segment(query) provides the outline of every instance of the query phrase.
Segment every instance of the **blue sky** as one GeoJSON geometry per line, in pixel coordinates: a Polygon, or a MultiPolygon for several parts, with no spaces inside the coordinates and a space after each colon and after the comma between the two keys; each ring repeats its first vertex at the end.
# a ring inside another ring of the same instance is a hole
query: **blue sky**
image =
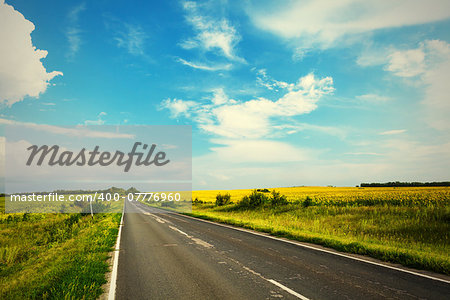
{"type": "Polygon", "coordinates": [[[450,110],[450,2],[446,1],[232,1],[10,1],[0,1],[0,124],[49,124],[58,126],[82,124],[104,124],[193,125],[193,189],[269,187],[303,185],[354,185],[364,182],[400,180],[405,181],[449,180],[450,158],[449,114],[450,110]]]}

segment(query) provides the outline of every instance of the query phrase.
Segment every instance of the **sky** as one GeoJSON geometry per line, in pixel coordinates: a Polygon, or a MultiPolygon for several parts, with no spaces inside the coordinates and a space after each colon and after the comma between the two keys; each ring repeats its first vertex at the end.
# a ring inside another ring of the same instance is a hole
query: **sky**
{"type": "Polygon", "coordinates": [[[250,188],[313,185],[353,186],[363,182],[410,181],[449,181],[450,157],[450,2],[446,0],[421,1],[417,0],[379,1],[375,0],[311,1],[55,1],[0,0],[0,125],[14,124],[31,126],[112,125],[192,125],[192,189],[250,188]]]}

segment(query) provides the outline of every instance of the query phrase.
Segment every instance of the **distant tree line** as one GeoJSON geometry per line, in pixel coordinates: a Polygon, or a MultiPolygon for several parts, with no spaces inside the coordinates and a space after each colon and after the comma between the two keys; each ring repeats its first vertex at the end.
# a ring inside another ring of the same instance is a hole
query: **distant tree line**
{"type": "Polygon", "coordinates": [[[89,194],[97,192],[98,193],[111,193],[111,194],[115,193],[124,194],[133,193],[137,193],[139,192],[136,188],[132,187],[127,190],[126,190],[122,188],[114,187],[110,187],[110,188],[102,190],[59,190],[53,191],[59,194],[89,194]]]}
{"type": "MultiPolygon", "coordinates": [[[[58,190],[54,190],[53,193],[64,194],[92,194],[96,192],[99,193],[109,193],[113,194],[115,193],[124,194],[133,193],[137,193],[140,191],[133,187],[132,187],[127,190],[120,188],[116,187],[112,187],[107,189],[101,190],[65,190],[60,189],[58,190]]],[[[25,195],[29,195],[33,194],[40,195],[49,194],[49,192],[29,192],[25,193],[19,193],[25,195]]],[[[4,193],[0,193],[0,197],[4,197],[8,196],[8,195],[4,193]]]]}
{"type": "Polygon", "coordinates": [[[440,186],[438,187],[445,186],[450,186],[450,181],[440,182],[403,182],[395,181],[397,182],[377,183],[361,183],[360,186],[363,187],[435,187],[440,186]]]}

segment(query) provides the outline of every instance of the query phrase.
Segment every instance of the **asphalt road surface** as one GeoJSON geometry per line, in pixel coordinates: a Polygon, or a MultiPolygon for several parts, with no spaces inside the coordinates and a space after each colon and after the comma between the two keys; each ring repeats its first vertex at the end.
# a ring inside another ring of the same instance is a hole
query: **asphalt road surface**
{"type": "Polygon", "coordinates": [[[126,205],[121,236],[116,287],[116,299],[387,299],[450,299],[450,283],[443,281],[435,280],[334,254],[303,247],[282,241],[163,211],[138,203],[126,201],[126,205]]]}

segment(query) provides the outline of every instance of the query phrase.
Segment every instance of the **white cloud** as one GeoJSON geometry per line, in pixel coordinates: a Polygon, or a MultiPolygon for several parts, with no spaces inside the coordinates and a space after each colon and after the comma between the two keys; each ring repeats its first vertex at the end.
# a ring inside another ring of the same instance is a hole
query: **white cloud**
{"type": "Polygon", "coordinates": [[[376,94],[365,94],[363,95],[356,96],[356,99],[366,102],[384,102],[389,101],[392,99],[389,97],[376,94]]]}
{"type": "Polygon", "coordinates": [[[433,41],[428,41],[426,48],[427,50],[427,55],[430,60],[427,65],[426,69],[422,76],[423,83],[425,84],[425,96],[423,102],[426,108],[425,112],[425,116],[429,125],[434,128],[445,131],[450,129],[450,121],[449,117],[450,113],[450,100],[449,102],[450,88],[449,82],[450,74],[450,44],[442,41],[435,40],[433,41]]]}
{"type": "Polygon", "coordinates": [[[184,115],[188,117],[190,116],[189,110],[190,112],[191,108],[197,106],[197,103],[193,101],[185,101],[178,99],[172,99],[168,98],[164,100],[163,100],[159,108],[162,109],[167,109],[171,112],[171,116],[172,118],[176,118],[181,115],[184,115]]]}
{"type": "MultiPolygon", "coordinates": [[[[4,136],[0,136],[0,168],[1,170],[5,170],[5,156],[6,152],[5,150],[6,140],[4,136]]],[[[5,175],[3,171],[2,180],[4,180],[4,177],[5,175]]]]}
{"type": "Polygon", "coordinates": [[[70,10],[67,16],[70,21],[75,23],[78,22],[79,16],[80,13],[86,9],[86,6],[84,2],[83,2],[78,5],[72,8],[74,9],[70,10]]]}
{"type": "Polygon", "coordinates": [[[396,51],[396,49],[377,46],[374,46],[373,43],[369,43],[363,51],[358,55],[356,62],[359,66],[366,67],[384,65],[387,61],[387,57],[391,54],[396,51]]]}
{"type": "Polygon", "coordinates": [[[267,75],[267,73],[265,69],[261,69],[257,71],[257,84],[258,84],[265,87],[270,90],[273,90],[278,91],[279,89],[290,88],[294,87],[294,84],[289,84],[285,82],[276,80],[267,75]]]}
{"type": "Polygon", "coordinates": [[[293,179],[299,177],[298,168],[294,168],[297,174],[293,174],[293,163],[305,163],[315,158],[319,152],[294,146],[283,142],[264,139],[260,140],[247,139],[243,140],[219,139],[213,139],[211,142],[220,146],[209,148],[210,152],[204,155],[193,158],[193,175],[194,187],[201,184],[210,188],[248,188],[254,186],[279,186],[291,183],[293,179]]]}
{"type": "Polygon", "coordinates": [[[394,135],[401,134],[407,131],[404,129],[400,129],[398,130],[392,130],[381,132],[380,131],[379,135],[394,135]]]}
{"type": "Polygon", "coordinates": [[[446,130],[450,129],[450,122],[448,117],[450,114],[450,101],[448,101],[448,95],[450,95],[450,86],[447,81],[450,77],[450,44],[444,41],[438,40],[427,40],[421,43],[417,49],[398,50],[389,55],[386,70],[392,72],[395,76],[402,77],[409,77],[416,76],[419,83],[423,85],[425,93],[424,98],[422,102],[425,106],[425,117],[429,125],[434,128],[442,130],[446,130]]]}
{"type": "Polygon", "coordinates": [[[145,41],[148,37],[147,35],[141,27],[137,25],[127,24],[129,23],[124,23],[122,29],[118,31],[116,37],[114,38],[117,43],[117,47],[124,48],[131,54],[137,56],[144,55],[144,45],[145,41]]]}
{"type": "Polygon", "coordinates": [[[11,6],[0,1],[0,39],[1,43],[0,52],[0,102],[9,106],[24,99],[25,96],[37,97],[46,90],[51,80],[56,76],[63,74],[57,71],[47,72],[40,59],[47,57],[47,51],[36,49],[31,40],[31,33],[35,28],[34,24],[26,19],[21,13],[17,11],[11,6]]]}
{"type": "Polygon", "coordinates": [[[303,47],[296,47],[292,56],[292,59],[295,61],[301,61],[307,56],[308,52],[309,52],[307,48],[303,47]]]}
{"type": "Polygon", "coordinates": [[[202,70],[211,71],[227,70],[231,69],[232,65],[230,64],[225,64],[209,65],[201,64],[203,63],[191,62],[187,61],[181,58],[177,58],[177,61],[183,64],[193,68],[202,70]]]}
{"type": "Polygon", "coordinates": [[[69,51],[66,55],[68,59],[73,59],[77,52],[79,51],[81,43],[82,43],[81,38],[81,31],[79,28],[75,27],[68,27],[66,31],[66,35],[69,45],[69,51]]]}
{"type": "Polygon", "coordinates": [[[102,125],[106,122],[104,120],[98,119],[96,120],[85,120],[84,123],[86,125],[102,125]]]}
{"type": "Polygon", "coordinates": [[[8,125],[16,127],[23,127],[39,131],[48,132],[54,134],[59,134],[69,136],[80,137],[103,138],[116,138],[133,139],[134,135],[123,133],[99,131],[90,130],[84,126],[80,126],[77,128],[63,127],[51,125],[44,124],[40,124],[29,122],[23,122],[15,121],[7,119],[0,118],[0,125],[8,125]]]}
{"type": "Polygon", "coordinates": [[[335,159],[323,159],[323,155],[317,150],[294,147],[288,150],[281,145],[275,145],[283,150],[279,152],[272,148],[272,158],[268,160],[264,160],[268,155],[251,160],[251,157],[245,157],[253,162],[248,164],[238,156],[242,153],[248,155],[245,149],[250,150],[251,146],[237,150],[231,144],[230,149],[223,149],[224,154],[214,151],[204,155],[193,158],[193,189],[207,186],[209,189],[250,188],[311,185],[333,185],[350,186],[364,182],[409,181],[443,181],[448,179],[448,164],[444,163],[448,161],[448,154],[450,150],[450,143],[432,144],[403,140],[388,140],[381,143],[371,143],[369,151],[359,151],[343,153],[343,160],[335,159]],[[224,181],[214,177],[211,173],[218,173],[218,169],[223,176],[232,178],[232,180],[224,181]],[[295,151],[290,157],[283,161],[283,151],[295,151]],[[279,162],[271,164],[271,160],[279,162]],[[227,160],[222,159],[227,156],[227,160]]]}
{"type": "Polygon", "coordinates": [[[193,27],[197,34],[195,37],[183,41],[180,45],[185,49],[200,48],[209,51],[214,51],[218,54],[223,56],[231,60],[243,62],[245,60],[235,54],[235,48],[240,39],[240,37],[235,28],[231,25],[227,19],[223,18],[219,20],[203,15],[200,11],[199,5],[195,2],[187,1],[182,4],[187,14],[186,19],[193,27]]]}
{"type": "Polygon", "coordinates": [[[381,154],[373,152],[349,152],[344,154],[346,154],[346,155],[363,156],[380,156],[381,154]]]}
{"type": "Polygon", "coordinates": [[[422,101],[424,108],[423,115],[428,125],[436,129],[442,130],[446,130],[450,129],[450,122],[448,117],[450,114],[450,101],[447,100],[450,93],[450,86],[447,81],[450,77],[450,44],[445,41],[439,40],[425,40],[415,48],[411,49],[396,49],[392,47],[381,49],[377,51],[371,50],[365,52],[358,58],[357,63],[362,66],[371,66],[384,65],[384,70],[389,72],[396,77],[409,79],[408,83],[414,83],[417,88],[422,88],[424,92],[424,97],[422,101]]]}
{"type": "Polygon", "coordinates": [[[317,47],[324,48],[334,46],[339,42],[351,40],[356,35],[367,33],[375,30],[428,23],[448,19],[450,15],[450,2],[446,0],[432,0],[428,1],[416,0],[383,1],[375,0],[349,0],[343,1],[321,0],[311,0],[307,1],[285,1],[283,6],[278,2],[266,6],[261,5],[261,1],[255,1],[254,5],[250,5],[247,12],[255,25],[260,28],[271,32],[287,39],[299,41],[303,48],[317,47]]]}
{"type": "Polygon", "coordinates": [[[299,123],[293,122],[293,124],[274,125],[273,128],[279,130],[288,134],[293,134],[302,131],[312,131],[324,133],[333,136],[335,136],[342,139],[346,137],[347,133],[347,130],[342,128],[328,126],[324,126],[305,123],[299,123]]]}
{"type": "Polygon", "coordinates": [[[269,118],[270,114],[276,110],[276,106],[274,102],[266,99],[257,99],[237,104],[214,107],[206,111],[199,123],[199,127],[205,131],[217,135],[232,138],[258,138],[263,137],[269,134],[271,129],[269,118]]]}
{"type": "Polygon", "coordinates": [[[224,146],[216,147],[212,147],[210,150],[222,160],[220,161],[235,163],[276,163],[305,161],[309,159],[313,156],[312,151],[299,148],[283,142],[268,140],[221,140],[215,139],[210,142],[224,146]]]}
{"type": "Polygon", "coordinates": [[[387,70],[393,73],[397,76],[404,77],[411,77],[416,76],[423,73],[425,69],[425,53],[420,49],[413,49],[411,50],[401,51],[396,51],[390,54],[388,58],[389,62],[386,68],[387,70]]]}
{"type": "Polygon", "coordinates": [[[273,101],[263,98],[259,98],[244,102],[239,102],[228,98],[223,89],[217,89],[213,91],[213,96],[211,99],[211,103],[202,105],[200,103],[189,101],[167,99],[162,102],[161,107],[169,109],[173,117],[177,117],[181,115],[188,117],[193,116],[192,118],[198,125],[198,127],[211,134],[229,138],[246,138],[257,139],[266,137],[272,133],[277,124],[273,124],[272,120],[276,118],[290,117],[308,113],[317,108],[317,102],[323,95],[332,93],[334,91],[332,77],[326,77],[318,80],[312,73],[299,79],[297,83],[293,84],[286,84],[283,95],[275,101],[273,101]]]}
{"type": "Polygon", "coordinates": [[[448,168],[448,164],[443,163],[448,161],[448,153],[450,153],[450,142],[444,142],[441,144],[425,144],[420,142],[403,139],[391,139],[383,143],[382,147],[388,150],[388,154],[392,159],[392,161],[397,160],[400,162],[415,162],[418,164],[433,161],[433,164],[438,164],[444,168],[448,168]]]}
{"type": "Polygon", "coordinates": [[[169,144],[161,144],[161,148],[164,149],[168,150],[172,149],[176,149],[180,146],[169,144]]]}
{"type": "Polygon", "coordinates": [[[103,125],[105,122],[102,117],[107,115],[107,113],[105,112],[100,112],[97,117],[97,120],[85,120],[84,123],[86,125],[103,125]]]}
{"type": "Polygon", "coordinates": [[[228,98],[228,97],[225,93],[223,88],[212,89],[213,94],[213,98],[211,100],[214,105],[230,104],[234,104],[238,102],[236,101],[228,98]]]}
{"type": "Polygon", "coordinates": [[[68,13],[67,17],[69,22],[69,26],[67,27],[65,32],[69,45],[69,51],[66,55],[69,59],[73,59],[76,54],[79,50],[82,42],[81,37],[82,32],[79,25],[79,14],[87,8],[84,2],[76,6],[68,13]]]}

